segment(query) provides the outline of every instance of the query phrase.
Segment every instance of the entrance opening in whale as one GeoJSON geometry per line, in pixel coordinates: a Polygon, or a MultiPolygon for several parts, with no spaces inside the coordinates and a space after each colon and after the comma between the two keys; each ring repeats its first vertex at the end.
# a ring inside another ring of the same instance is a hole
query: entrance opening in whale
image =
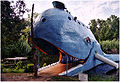
{"type": "Polygon", "coordinates": [[[48,41],[41,38],[34,38],[32,41],[32,42],[36,48],[37,49],[44,53],[45,54],[46,54],[45,58],[46,56],[49,57],[49,62],[54,63],[53,61],[55,60],[55,62],[58,61],[59,63],[66,64],[67,60],[69,64],[70,63],[75,63],[73,64],[77,65],[81,63],[82,64],[85,62],[81,59],[80,59],[73,57],[62,50],[60,49],[56,46],[48,41]],[[53,62],[50,61],[51,59],[52,61],[53,62]]]}

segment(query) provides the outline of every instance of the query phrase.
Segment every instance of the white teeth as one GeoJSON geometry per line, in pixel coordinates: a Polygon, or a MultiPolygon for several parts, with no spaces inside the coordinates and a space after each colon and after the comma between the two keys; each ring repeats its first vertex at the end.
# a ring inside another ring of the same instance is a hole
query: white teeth
{"type": "Polygon", "coordinates": [[[40,71],[44,69],[48,68],[55,65],[59,64],[59,62],[55,62],[55,63],[50,64],[44,67],[39,68],[38,71],[40,71]]]}

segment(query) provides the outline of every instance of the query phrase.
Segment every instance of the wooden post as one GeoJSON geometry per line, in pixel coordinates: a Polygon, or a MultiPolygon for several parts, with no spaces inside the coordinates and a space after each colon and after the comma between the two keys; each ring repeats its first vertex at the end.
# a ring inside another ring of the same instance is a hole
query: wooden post
{"type": "Polygon", "coordinates": [[[31,20],[31,36],[33,41],[34,35],[33,30],[34,32],[33,25],[33,15],[34,5],[33,3],[32,7],[31,20]]]}
{"type": "Polygon", "coordinates": [[[32,48],[33,56],[34,68],[34,76],[37,77],[38,76],[37,72],[38,72],[37,64],[37,60],[36,55],[37,54],[35,48],[32,48]]]}
{"type": "Polygon", "coordinates": [[[39,70],[40,62],[40,55],[38,51],[38,68],[39,70]]]}
{"type": "Polygon", "coordinates": [[[68,55],[66,55],[66,77],[68,73],[68,55]]]}
{"type": "MultiPolygon", "coordinates": [[[[37,55],[36,50],[33,44],[32,43],[32,48],[33,56],[34,68],[34,76],[37,77],[38,76],[37,71],[38,71],[37,66],[37,64],[36,53],[37,55]]],[[[32,7],[31,20],[31,36],[33,43],[34,41],[34,35],[33,22],[33,15],[34,5],[33,3],[32,7]]]]}

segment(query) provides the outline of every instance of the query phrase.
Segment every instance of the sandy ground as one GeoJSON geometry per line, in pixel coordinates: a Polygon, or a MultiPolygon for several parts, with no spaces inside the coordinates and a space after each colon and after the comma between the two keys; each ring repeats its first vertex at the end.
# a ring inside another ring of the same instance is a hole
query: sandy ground
{"type": "Polygon", "coordinates": [[[33,73],[3,73],[1,79],[3,81],[40,81],[38,80],[44,81],[45,79],[49,80],[51,79],[46,79],[48,78],[43,76],[45,75],[39,75],[38,78],[33,77],[33,73]],[[43,77],[44,77],[44,78],[43,79],[43,77]]]}
{"type": "Polygon", "coordinates": [[[55,76],[62,72],[66,70],[66,64],[57,64],[57,65],[47,68],[38,72],[38,76],[36,79],[33,75],[35,74],[31,73],[2,73],[1,76],[2,76],[1,79],[3,81],[51,81],[52,80],[51,77],[54,76],[55,76]]]}
{"type": "MultiPolygon", "coordinates": [[[[1,80],[4,81],[53,81],[52,77],[55,76],[56,76],[60,73],[66,70],[66,64],[57,64],[57,65],[47,68],[38,72],[38,77],[37,78],[33,76],[35,75],[32,73],[2,73],[1,76],[1,80]]],[[[119,70],[115,71],[117,72],[114,72],[107,76],[108,77],[110,78],[111,77],[117,78],[116,79],[117,82],[119,79],[119,70]]],[[[71,66],[72,65],[69,65],[69,69],[71,66]]]]}

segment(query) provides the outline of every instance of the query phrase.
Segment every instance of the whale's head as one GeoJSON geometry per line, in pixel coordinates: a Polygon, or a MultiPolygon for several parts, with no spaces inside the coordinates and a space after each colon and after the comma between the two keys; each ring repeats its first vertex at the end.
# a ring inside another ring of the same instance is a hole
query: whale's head
{"type": "MultiPolygon", "coordinates": [[[[52,44],[58,48],[62,50],[68,54],[72,56],[80,59],[84,59],[87,58],[90,52],[90,50],[93,46],[93,42],[94,42],[98,43],[95,38],[93,34],[89,28],[80,21],[78,21],[76,17],[74,17],[68,12],[62,9],[54,8],[50,8],[52,9],[49,9],[43,12],[37,19],[34,24],[34,37],[36,38],[40,38],[52,44]]],[[[42,45],[41,43],[39,46],[42,45]]]]}

